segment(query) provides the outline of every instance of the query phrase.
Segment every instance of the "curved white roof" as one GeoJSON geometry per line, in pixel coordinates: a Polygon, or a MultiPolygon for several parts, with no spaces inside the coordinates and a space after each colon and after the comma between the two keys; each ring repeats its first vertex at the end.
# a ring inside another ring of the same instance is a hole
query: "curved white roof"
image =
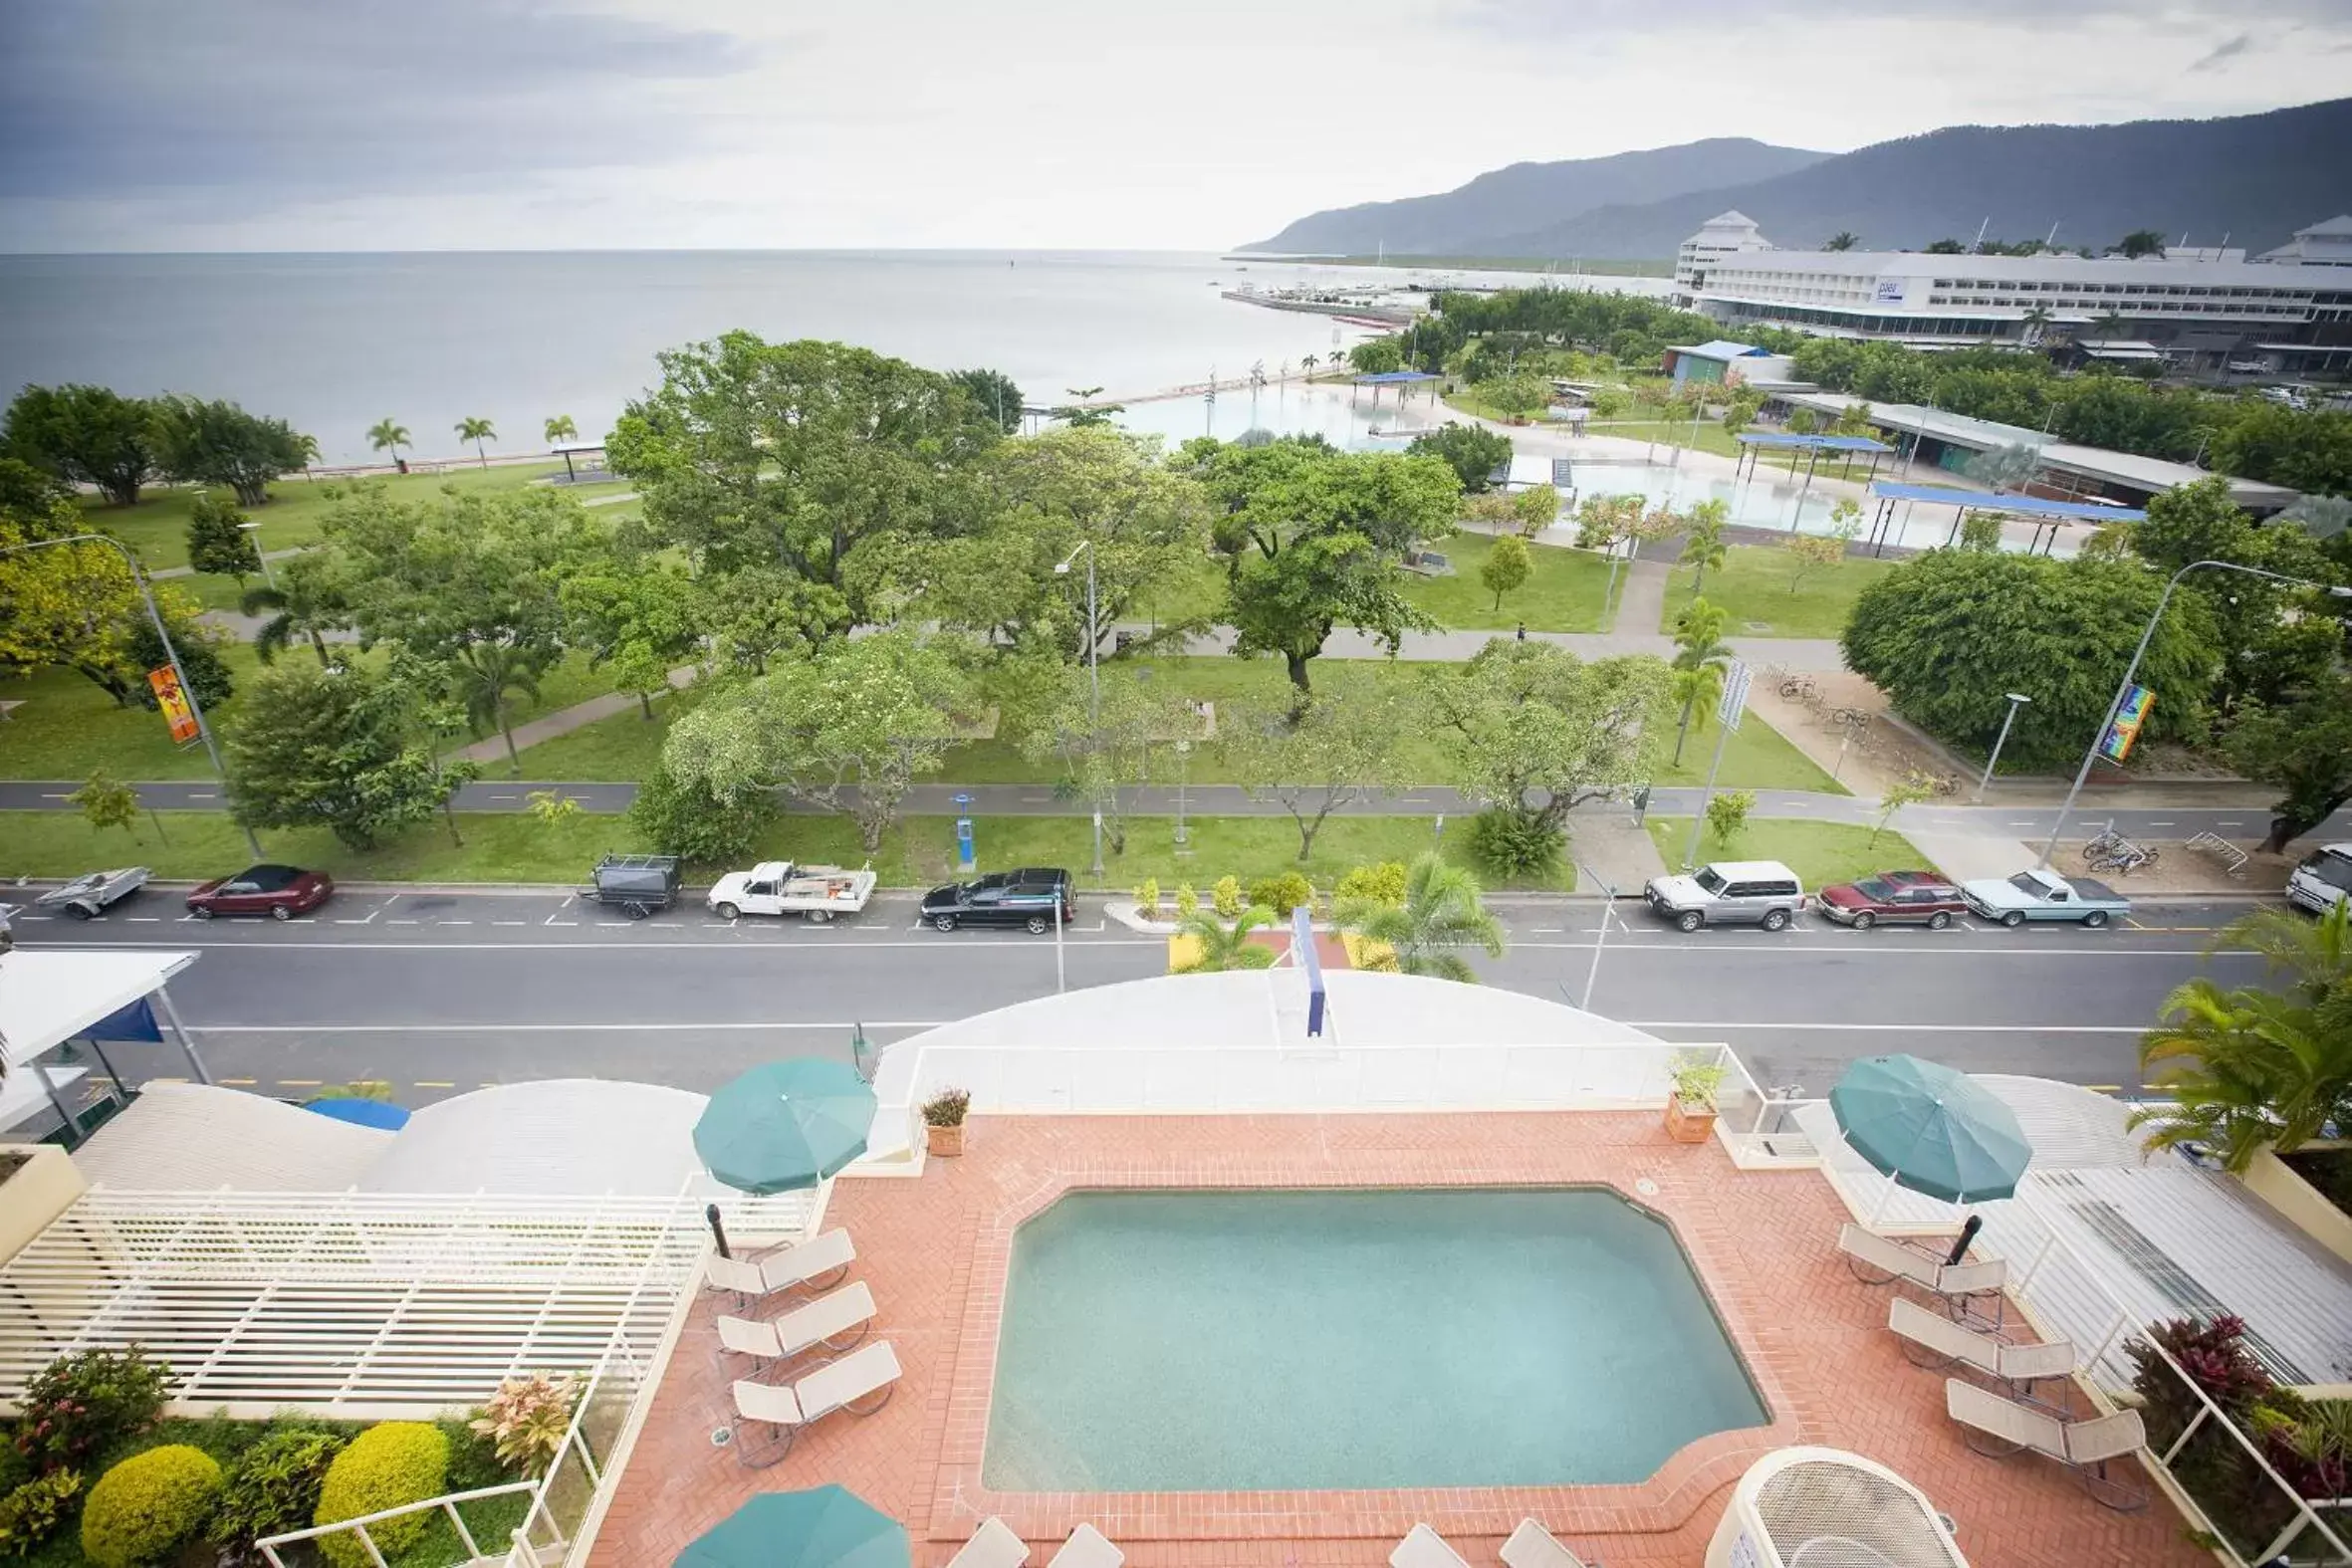
{"type": "Polygon", "coordinates": [[[673,1197],[690,1178],[699,1178],[715,1194],[725,1190],[710,1184],[692,1144],[692,1130],[707,1103],[707,1096],[658,1085],[590,1079],[558,1079],[499,1086],[452,1097],[417,1110],[386,1151],[355,1183],[360,1191],[403,1194],[601,1195],[643,1197],[673,1197]]]}
{"type": "Polygon", "coordinates": [[[198,957],[192,952],[16,950],[0,956],[0,1039],[5,1039],[8,1065],[23,1065],[114,1012],[149,994],[198,957]]]}
{"type": "Polygon", "coordinates": [[[148,1087],[72,1154],[76,1165],[92,1185],[130,1191],[175,1192],[225,1188],[254,1192],[321,1192],[348,1189],[381,1158],[396,1140],[393,1133],[353,1125],[261,1095],[207,1085],[157,1084],[148,1087]]]}

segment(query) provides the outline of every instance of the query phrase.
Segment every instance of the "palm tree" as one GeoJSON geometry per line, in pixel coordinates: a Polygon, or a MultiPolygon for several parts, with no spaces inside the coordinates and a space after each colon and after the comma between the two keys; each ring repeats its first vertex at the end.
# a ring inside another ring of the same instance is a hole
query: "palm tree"
{"type": "Polygon", "coordinates": [[[2115,309],[2108,309],[2092,323],[2093,335],[2102,340],[2120,339],[2126,329],[2125,319],[2115,309]]]}
{"type": "Polygon", "coordinates": [[[476,446],[481,466],[486,469],[487,461],[483,443],[488,439],[496,439],[496,434],[492,421],[487,418],[470,416],[460,420],[454,428],[461,442],[471,440],[476,446]]]}
{"type": "Polygon", "coordinates": [[[1497,959],[1506,951],[1505,928],[1483,905],[1483,887],[1468,869],[1447,864],[1437,853],[1425,851],[1410,864],[1402,906],[1367,898],[1343,900],[1334,911],[1334,922],[1367,940],[1386,944],[1395,952],[1398,969],[1405,974],[1476,984],[1478,979],[1462,951],[1475,948],[1497,959]]]}
{"type": "Polygon", "coordinates": [[[2110,254],[2120,254],[2129,260],[2151,256],[2162,259],[2166,250],[2164,236],[2159,230],[2144,229],[2130,232],[2115,246],[2110,249],[2110,254]]]}
{"type": "Polygon", "coordinates": [[[2148,1081],[2173,1093],[2175,1104],[2144,1107],[2131,1124],[2155,1126],[2150,1141],[2163,1146],[2195,1141],[2219,1148],[2226,1168],[2241,1173],[2265,1145],[2291,1152],[2333,1122],[2352,1118],[2352,906],[2340,905],[2316,923],[2283,909],[2264,909],[2240,918],[2216,936],[2213,948],[2248,948],[2264,956],[2269,974],[2287,978],[2286,990],[2223,989],[2204,976],[2188,981],[2168,997],[2161,1024],[2142,1037],[2143,1068],[2169,1062],[2148,1081]]]}
{"type": "Polygon", "coordinates": [[[379,421],[367,431],[372,448],[378,451],[388,451],[396,465],[399,461],[399,447],[412,444],[410,432],[389,417],[379,421]]]}
{"type": "Polygon", "coordinates": [[[1859,237],[1851,231],[1841,230],[1824,243],[1824,250],[1832,252],[1840,252],[1852,250],[1859,244],[1859,237]]]}
{"type": "Polygon", "coordinates": [[[322,667],[332,664],[322,633],[328,627],[341,624],[340,618],[329,613],[295,587],[291,572],[286,586],[262,585],[246,590],[239,604],[243,613],[250,617],[270,615],[254,632],[253,645],[262,663],[269,664],[299,636],[308,638],[322,667]]]}
{"type": "Polygon", "coordinates": [[[478,642],[461,647],[456,656],[455,687],[469,719],[478,729],[496,727],[504,738],[513,776],[521,775],[519,757],[512,732],[510,694],[519,691],[535,699],[539,696],[538,670],[533,659],[510,643],[478,642]]]}
{"type": "Polygon", "coordinates": [[[2046,306],[2037,303],[2024,313],[2020,321],[2020,342],[2029,345],[2037,342],[2053,321],[2051,313],[2046,306]]]}
{"type": "Polygon", "coordinates": [[[1191,938],[1195,948],[1189,960],[1177,967],[1177,973],[1194,974],[1267,969],[1275,963],[1278,955],[1272,948],[1247,940],[1253,931],[1278,925],[1279,919],[1271,908],[1262,905],[1249,907],[1230,927],[1210,910],[1198,910],[1179,921],[1178,934],[1191,938]]]}
{"type": "Polygon", "coordinates": [[[1728,509],[1722,501],[1711,501],[1695,506],[1689,516],[1685,545],[1678,562],[1695,565],[1692,595],[1697,598],[1707,570],[1721,568],[1727,560],[1728,550],[1725,538],[1728,509]]]}
{"type": "Polygon", "coordinates": [[[1306,378],[1310,380],[1316,367],[1320,362],[1319,356],[1311,352],[1302,355],[1300,362],[1306,378]]]}
{"type": "Polygon", "coordinates": [[[551,448],[560,441],[576,439],[578,434],[577,425],[569,414],[548,418],[544,423],[545,438],[551,448]]]}
{"type": "Polygon", "coordinates": [[[1694,598],[1677,619],[1677,653],[1672,661],[1671,692],[1682,704],[1673,762],[1678,767],[1693,717],[1703,703],[1711,703],[1720,691],[1725,671],[1733,652],[1722,639],[1728,623],[1728,611],[1702,598],[1694,598]]]}

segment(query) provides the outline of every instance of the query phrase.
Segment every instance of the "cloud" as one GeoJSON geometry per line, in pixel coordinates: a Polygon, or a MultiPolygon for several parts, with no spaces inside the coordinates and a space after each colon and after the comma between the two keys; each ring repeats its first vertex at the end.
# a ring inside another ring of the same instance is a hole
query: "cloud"
{"type": "Polygon", "coordinates": [[[0,4],[0,199],[209,192],[258,209],[324,195],[425,189],[538,170],[650,161],[688,151],[693,139],[663,117],[665,93],[752,69],[760,54],[729,34],[563,8],[540,0],[403,0],[391,7],[341,0],[79,0],[70,4],[0,4]]]}
{"type": "MultiPolygon", "coordinates": [[[[1689,0],[1667,8],[1648,0],[1468,0],[1450,13],[1472,26],[1526,33],[1530,29],[1565,38],[1692,30],[1815,28],[1823,14],[1815,0],[1689,0]]],[[[1969,24],[2029,23],[2046,30],[2121,18],[2152,27],[2185,27],[2243,21],[2244,0],[1978,0],[1968,8],[1969,24]]],[[[2352,28],[2352,0],[2267,0],[2263,18],[2273,22],[2305,21],[2327,29],[2352,28]]],[[[1948,0],[1876,0],[1867,13],[1871,23],[1926,21],[1949,27],[1954,17],[1948,0]]]]}
{"type": "Polygon", "coordinates": [[[2230,61],[2245,54],[2253,47],[2252,35],[2240,33],[2218,46],[2187,68],[2190,72],[2207,72],[2220,70],[2230,61]]]}

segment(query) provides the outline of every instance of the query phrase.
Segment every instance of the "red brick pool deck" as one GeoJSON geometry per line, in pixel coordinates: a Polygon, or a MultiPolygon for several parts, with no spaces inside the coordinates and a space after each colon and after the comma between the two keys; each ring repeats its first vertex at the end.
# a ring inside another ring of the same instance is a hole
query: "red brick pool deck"
{"type": "Polygon", "coordinates": [[[1655,1112],[1186,1117],[985,1117],[970,1122],[964,1158],[932,1161],[920,1179],[845,1180],[835,1185],[826,1224],[848,1230],[880,1310],[873,1336],[893,1344],[905,1375],[892,1401],[872,1417],[837,1414],[817,1423],[773,1468],[748,1470],[709,1439],[729,1418],[728,1380],[715,1345],[716,1297],[697,1303],[593,1546],[591,1568],[664,1568],[688,1542],[759,1492],[840,1482],[907,1525],[917,1568],[943,1565],[983,1517],[996,1513],[1029,1541],[1040,1566],[1079,1520],[1091,1521],[1142,1567],[1375,1568],[1415,1522],[1429,1522],[1478,1568],[1495,1563],[1502,1537],[1531,1514],[1580,1554],[1622,1568],[1698,1565],[1736,1479],[1764,1453],[1800,1443],[1860,1452],[1904,1474],[1958,1521],[1960,1545],[1976,1568],[2208,1565],[2161,1494],[2132,1516],[2101,1509],[2056,1465],[2027,1456],[1998,1461],[1971,1454],[1943,1410],[1943,1376],[1911,1366],[1886,1328],[1887,1291],[1855,1282],[1833,1247],[1843,1210],[1815,1172],[1741,1172],[1717,1144],[1681,1145],[1666,1139],[1655,1112]],[[1686,1447],[1642,1485],[1334,1492],[1004,1494],[982,1485],[981,1462],[1008,1256],[1015,1227],[1070,1189],[1101,1187],[1486,1186],[1610,1185],[1673,1223],[1774,1418],[1770,1426],[1718,1434],[1686,1447]]]}

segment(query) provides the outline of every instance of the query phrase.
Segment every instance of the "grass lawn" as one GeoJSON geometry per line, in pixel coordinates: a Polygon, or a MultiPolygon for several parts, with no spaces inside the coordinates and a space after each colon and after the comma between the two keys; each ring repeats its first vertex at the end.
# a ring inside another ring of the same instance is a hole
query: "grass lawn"
{"type": "Polygon", "coordinates": [[[1606,561],[1593,553],[1540,545],[1529,546],[1530,571],[1525,583],[1504,595],[1500,608],[1478,574],[1493,554],[1495,540],[1486,534],[1461,532],[1438,547],[1454,563],[1454,575],[1435,577],[1407,574],[1404,596],[1449,628],[1492,628],[1508,631],[1523,619],[1531,631],[1588,632],[1600,629],[1601,600],[1609,577],[1606,561]]]}
{"type": "MultiPolygon", "coordinates": [[[[1104,877],[1089,876],[1091,829],[1087,817],[979,817],[975,833],[982,870],[1030,863],[1068,865],[1084,886],[1123,891],[1152,876],[1169,889],[1186,879],[1203,891],[1226,873],[1248,880],[1299,867],[1325,892],[1343,871],[1366,860],[1407,859],[1431,843],[1430,823],[1418,817],[1335,817],[1317,834],[1315,858],[1299,866],[1297,832],[1289,817],[1191,818],[1191,858],[1176,858],[1170,817],[1129,817],[1126,854],[1106,853],[1104,877]]],[[[580,816],[553,827],[525,813],[459,813],[460,846],[438,819],[368,853],[346,850],[324,829],[266,830],[260,834],[267,855],[352,880],[579,883],[600,854],[645,849],[624,816],[580,816]]],[[[219,875],[250,862],[241,834],[222,812],[166,812],[140,821],[136,834],[92,829],[74,812],[0,811],[0,876],[62,876],[103,864],[147,863],[161,878],[188,879],[219,875]]],[[[950,879],[955,863],[954,818],[929,816],[905,819],[887,834],[874,862],[885,886],[926,886],[950,879]]],[[[842,817],[791,814],[773,827],[751,857],[860,864],[866,857],[852,824],[842,817]]]]}
{"type": "Polygon", "coordinates": [[[1196,616],[1206,616],[1213,622],[1220,617],[1225,601],[1226,569],[1216,560],[1205,556],[1178,578],[1162,586],[1157,592],[1138,597],[1128,608],[1126,620],[1157,623],[1181,621],[1196,616]]]}
{"type": "MultiPolygon", "coordinates": [[[[1892,829],[1880,832],[1873,844],[1871,830],[1861,825],[1754,818],[1731,844],[1723,844],[1711,831],[1702,835],[1697,863],[1721,859],[1778,860],[1796,872],[1808,892],[1884,870],[1925,868],[1931,864],[1904,838],[1892,829]]],[[[1692,818],[1652,816],[1645,826],[1670,868],[1678,868],[1689,845],[1692,818]]]]}
{"type": "Polygon", "coordinates": [[[1625,419],[1610,421],[1587,421],[1586,433],[1634,441],[1655,442],[1660,446],[1689,447],[1727,457],[1736,457],[1744,450],[1716,417],[1701,418],[1697,423],[1695,438],[1693,421],[1687,416],[1677,419],[1625,419]]]}
{"type": "MultiPolygon", "coordinates": [[[[1851,793],[1752,710],[1727,743],[1718,787],[1807,790],[1844,794],[1851,793]]],[[[1672,765],[1673,727],[1679,714],[1669,712],[1663,722],[1664,749],[1651,781],[1654,784],[1704,785],[1718,736],[1711,712],[1695,717],[1679,766],[1672,765]]]]}
{"type": "MultiPolygon", "coordinates": [[[[1729,610],[1729,635],[1833,638],[1841,635],[1858,594],[1899,562],[1853,556],[1833,565],[1810,568],[1796,581],[1796,558],[1777,546],[1730,546],[1725,566],[1708,573],[1702,592],[1709,601],[1729,610]]],[[[1672,570],[1660,630],[1672,632],[1674,620],[1691,598],[1692,567],[1678,566],[1672,570]]]]}

